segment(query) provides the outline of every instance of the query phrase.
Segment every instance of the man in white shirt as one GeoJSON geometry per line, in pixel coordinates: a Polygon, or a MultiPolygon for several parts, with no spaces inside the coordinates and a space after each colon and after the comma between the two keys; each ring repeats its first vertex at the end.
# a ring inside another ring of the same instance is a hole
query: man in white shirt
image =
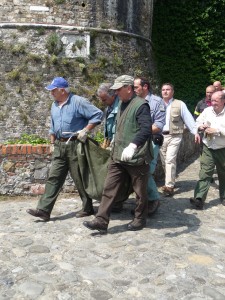
{"type": "Polygon", "coordinates": [[[174,190],[176,174],[176,160],[179,148],[182,140],[184,125],[188,128],[191,133],[195,135],[195,142],[200,142],[199,134],[198,136],[194,118],[183,101],[179,100],[173,98],[174,92],[174,86],[170,83],[166,83],[162,85],[161,93],[166,107],[166,123],[163,128],[162,133],[164,137],[164,141],[162,146],[160,149],[160,156],[164,170],[165,174],[165,186],[162,187],[162,190],[165,196],[171,196],[174,194],[174,190]]]}
{"type": "Polygon", "coordinates": [[[211,107],[207,107],[197,119],[196,121],[198,130],[204,131],[203,144],[203,150],[200,159],[200,165],[199,180],[196,185],[194,193],[194,198],[190,198],[190,202],[198,209],[203,209],[204,203],[209,189],[215,166],[216,166],[218,176],[219,184],[219,193],[222,204],[225,206],[225,107],[225,95],[222,91],[218,91],[213,94],[211,99],[212,105],[211,107]]]}

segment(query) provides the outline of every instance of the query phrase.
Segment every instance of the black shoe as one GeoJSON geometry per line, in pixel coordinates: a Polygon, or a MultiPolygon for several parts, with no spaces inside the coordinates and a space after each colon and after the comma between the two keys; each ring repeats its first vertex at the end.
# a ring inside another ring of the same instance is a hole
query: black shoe
{"type": "Polygon", "coordinates": [[[195,206],[196,209],[201,209],[202,210],[204,205],[204,201],[200,198],[192,198],[194,197],[190,198],[190,203],[195,206]]]}
{"type": "Polygon", "coordinates": [[[225,205],[225,198],[221,198],[221,203],[224,207],[225,205]]]}
{"type": "Polygon", "coordinates": [[[85,211],[81,210],[76,213],[76,218],[80,218],[85,217],[92,215],[94,215],[94,210],[89,211],[91,212],[87,212],[85,211]]]}
{"type": "Polygon", "coordinates": [[[136,222],[138,221],[133,221],[129,223],[128,222],[127,229],[130,231],[137,231],[143,229],[146,225],[146,223],[142,221],[136,222]]]}
{"type": "Polygon", "coordinates": [[[27,209],[26,212],[33,216],[38,217],[44,220],[45,221],[49,221],[50,219],[50,215],[49,213],[44,211],[40,209],[27,209]]]}
{"type": "Polygon", "coordinates": [[[102,233],[107,233],[107,231],[108,225],[99,223],[95,218],[93,221],[85,221],[84,220],[83,225],[86,227],[91,230],[97,230],[102,233]]]}
{"type": "Polygon", "coordinates": [[[160,201],[158,200],[154,200],[152,201],[148,201],[148,216],[150,216],[154,214],[158,209],[160,205],[160,201]]]}

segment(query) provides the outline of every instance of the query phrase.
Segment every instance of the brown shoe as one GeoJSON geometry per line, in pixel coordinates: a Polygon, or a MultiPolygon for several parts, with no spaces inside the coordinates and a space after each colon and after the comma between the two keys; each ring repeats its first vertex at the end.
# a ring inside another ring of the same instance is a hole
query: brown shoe
{"type": "Polygon", "coordinates": [[[45,221],[49,221],[50,219],[50,214],[47,212],[40,209],[27,209],[26,212],[35,217],[38,217],[44,220],[45,221]]]}
{"type": "Polygon", "coordinates": [[[154,214],[158,209],[160,205],[160,201],[158,200],[151,200],[153,201],[148,201],[148,216],[150,216],[154,214]]]}
{"type": "Polygon", "coordinates": [[[130,231],[137,231],[142,229],[146,226],[146,222],[144,221],[140,221],[142,220],[138,221],[134,220],[133,221],[127,224],[127,229],[130,231]]]}
{"type": "Polygon", "coordinates": [[[102,224],[96,219],[92,220],[94,221],[85,221],[84,220],[83,225],[86,227],[91,230],[97,230],[101,233],[107,233],[107,231],[108,225],[106,224],[102,224]]]}
{"type": "Polygon", "coordinates": [[[76,218],[80,218],[85,217],[92,215],[94,215],[94,210],[89,211],[91,212],[87,212],[85,211],[81,210],[76,213],[76,218]]]}
{"type": "Polygon", "coordinates": [[[166,191],[167,187],[165,185],[161,187],[161,190],[164,192],[165,189],[166,191]]]}
{"type": "Polygon", "coordinates": [[[174,188],[172,187],[165,187],[165,190],[164,188],[163,193],[164,195],[170,197],[168,196],[173,196],[174,194],[174,188]]]}

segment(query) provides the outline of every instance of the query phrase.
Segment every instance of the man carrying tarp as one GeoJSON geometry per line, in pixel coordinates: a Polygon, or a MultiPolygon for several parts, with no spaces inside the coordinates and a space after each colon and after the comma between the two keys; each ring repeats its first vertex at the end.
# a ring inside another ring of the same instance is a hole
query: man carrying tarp
{"type": "Polygon", "coordinates": [[[106,232],[108,227],[111,210],[113,205],[117,200],[124,186],[124,179],[128,174],[131,179],[133,189],[136,194],[136,205],[134,219],[128,224],[127,229],[132,231],[139,230],[146,226],[148,198],[147,193],[147,188],[149,169],[149,163],[152,158],[151,135],[152,122],[150,116],[150,109],[148,103],[143,99],[137,96],[134,91],[134,78],[128,75],[122,75],[116,79],[111,89],[115,90],[121,101],[119,105],[116,122],[116,130],[111,155],[111,160],[109,166],[107,175],[104,186],[101,202],[94,221],[85,221],[83,225],[92,230],[97,230],[101,232],[106,232]]]}

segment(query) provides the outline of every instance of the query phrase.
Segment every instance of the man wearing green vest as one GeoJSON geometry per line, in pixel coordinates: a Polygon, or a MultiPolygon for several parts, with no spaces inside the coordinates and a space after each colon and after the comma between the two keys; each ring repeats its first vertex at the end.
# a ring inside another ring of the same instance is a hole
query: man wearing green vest
{"type": "Polygon", "coordinates": [[[108,168],[108,171],[104,186],[101,202],[98,211],[94,220],[84,222],[83,225],[92,230],[97,230],[101,232],[107,232],[112,206],[119,198],[124,186],[124,180],[129,176],[131,180],[133,189],[136,194],[136,206],[133,220],[127,225],[127,229],[133,231],[139,230],[146,226],[147,211],[148,199],[147,190],[149,167],[149,163],[152,158],[151,131],[152,125],[150,114],[150,109],[148,103],[143,99],[137,96],[134,91],[134,78],[128,75],[122,75],[116,79],[111,89],[115,90],[120,99],[116,121],[116,131],[111,153],[111,161],[108,168]]]}

